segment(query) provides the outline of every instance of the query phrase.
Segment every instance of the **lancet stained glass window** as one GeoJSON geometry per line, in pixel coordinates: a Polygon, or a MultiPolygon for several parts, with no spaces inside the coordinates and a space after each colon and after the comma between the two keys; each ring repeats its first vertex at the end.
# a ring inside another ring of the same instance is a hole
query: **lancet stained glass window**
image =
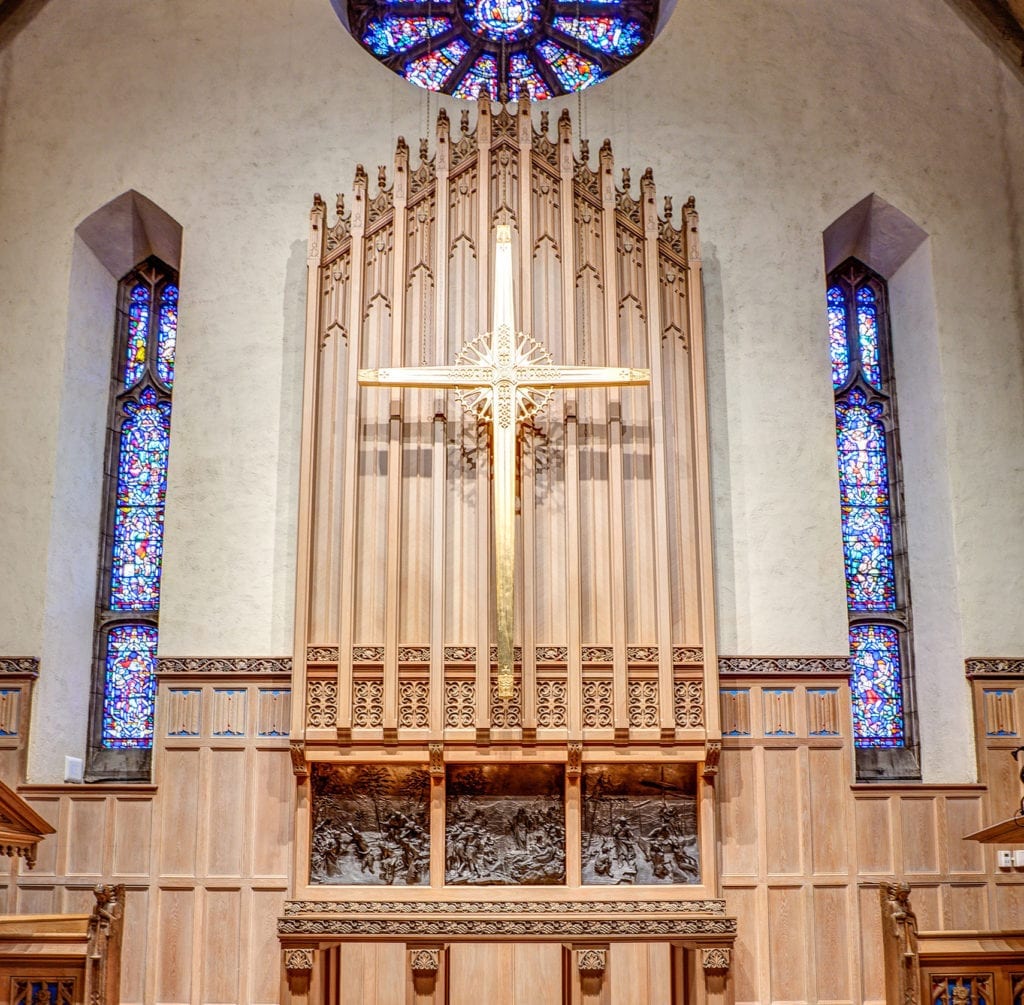
{"type": "Polygon", "coordinates": [[[907,746],[906,699],[910,631],[908,586],[902,557],[901,497],[894,470],[898,457],[894,387],[884,306],[886,292],[883,280],[852,258],[832,274],[826,297],[832,379],[835,392],[836,437],[840,490],[840,507],[850,628],[854,737],[859,748],[887,748],[907,746]]]}
{"type": "Polygon", "coordinates": [[[136,268],[120,285],[122,304],[116,336],[107,497],[97,621],[97,660],[102,678],[98,746],[110,750],[147,749],[152,745],[164,518],[177,326],[178,288],[174,274],[154,258],[136,268]]]}
{"type": "Polygon", "coordinates": [[[659,12],[659,0],[590,0],[582,5],[574,0],[357,0],[348,0],[348,23],[354,36],[380,61],[418,86],[471,100],[483,93],[497,100],[515,100],[524,89],[531,100],[542,100],[583,89],[599,82],[638,56],[653,39],[659,12]]]}

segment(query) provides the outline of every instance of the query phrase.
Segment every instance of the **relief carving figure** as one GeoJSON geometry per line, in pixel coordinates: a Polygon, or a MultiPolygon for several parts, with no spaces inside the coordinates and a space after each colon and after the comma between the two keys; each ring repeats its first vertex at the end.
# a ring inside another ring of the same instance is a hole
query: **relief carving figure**
{"type": "Polygon", "coordinates": [[[446,821],[446,882],[454,885],[501,884],[560,884],[565,882],[565,823],[561,767],[557,765],[483,765],[449,767],[446,821]]]}
{"type": "Polygon", "coordinates": [[[423,885],[429,881],[429,773],[418,767],[384,767],[373,765],[333,765],[318,763],[313,766],[313,826],[310,867],[310,883],[337,885],[423,885]]]}
{"type": "Polygon", "coordinates": [[[910,886],[905,883],[885,883],[886,902],[891,934],[897,941],[901,957],[908,966],[917,958],[917,922],[916,915],[910,904],[910,886]]]}
{"type": "Polygon", "coordinates": [[[687,764],[659,766],[631,765],[587,765],[583,773],[584,810],[583,815],[583,881],[590,884],[611,885],[653,884],[691,884],[700,881],[700,871],[696,819],[696,793],[695,766],[687,764]]]}

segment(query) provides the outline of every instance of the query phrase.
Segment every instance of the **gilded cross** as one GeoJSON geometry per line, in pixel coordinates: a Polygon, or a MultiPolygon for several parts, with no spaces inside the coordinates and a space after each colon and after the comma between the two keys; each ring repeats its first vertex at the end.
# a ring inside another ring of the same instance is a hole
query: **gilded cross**
{"type": "Polygon", "coordinates": [[[522,332],[516,332],[514,315],[511,228],[506,224],[497,225],[493,315],[493,330],[468,343],[460,352],[455,365],[387,368],[359,371],[358,384],[394,387],[456,389],[466,410],[492,425],[492,461],[497,632],[498,696],[505,701],[513,697],[514,560],[515,552],[515,446],[518,423],[539,412],[557,387],[604,387],[649,384],[649,369],[554,365],[547,350],[522,332]]]}

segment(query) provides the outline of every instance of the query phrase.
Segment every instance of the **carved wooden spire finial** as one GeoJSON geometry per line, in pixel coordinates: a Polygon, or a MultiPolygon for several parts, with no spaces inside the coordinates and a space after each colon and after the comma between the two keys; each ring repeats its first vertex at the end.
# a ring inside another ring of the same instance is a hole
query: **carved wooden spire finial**
{"type": "Polygon", "coordinates": [[[344,216],[345,207],[344,196],[341,192],[336,195],[336,212],[338,217],[340,218],[344,216]]]}
{"type": "Polygon", "coordinates": [[[321,194],[317,192],[318,193],[314,193],[313,200],[312,210],[323,209],[325,205],[324,201],[321,196],[321,194]]]}
{"type": "Polygon", "coordinates": [[[550,114],[548,110],[542,110],[540,116],[540,130],[541,134],[545,135],[548,133],[549,127],[550,114]]]}
{"type": "Polygon", "coordinates": [[[671,221],[673,212],[673,198],[670,196],[664,196],[664,213],[666,220],[671,221]]]}
{"type": "Polygon", "coordinates": [[[419,157],[422,162],[426,162],[428,158],[428,141],[426,137],[421,137],[419,144],[419,157]]]}
{"type": "Polygon", "coordinates": [[[379,190],[385,190],[387,178],[386,173],[386,165],[379,165],[378,170],[378,175],[377,180],[379,190]]]}
{"type": "Polygon", "coordinates": [[[588,139],[580,139],[580,159],[585,164],[589,162],[590,151],[588,139]]]}
{"type": "Polygon", "coordinates": [[[360,185],[361,184],[365,186],[367,179],[367,175],[364,166],[361,164],[357,164],[355,172],[355,185],[360,185]]]}
{"type": "Polygon", "coordinates": [[[624,191],[629,192],[631,185],[631,173],[629,167],[624,167],[622,170],[622,187],[624,191]]]}
{"type": "Polygon", "coordinates": [[[468,135],[469,131],[469,113],[468,109],[463,109],[460,116],[460,129],[463,135],[468,135]]]}
{"type": "Polygon", "coordinates": [[[404,155],[408,156],[408,152],[409,150],[408,145],[404,137],[400,135],[397,139],[396,148],[396,156],[404,155]]]}

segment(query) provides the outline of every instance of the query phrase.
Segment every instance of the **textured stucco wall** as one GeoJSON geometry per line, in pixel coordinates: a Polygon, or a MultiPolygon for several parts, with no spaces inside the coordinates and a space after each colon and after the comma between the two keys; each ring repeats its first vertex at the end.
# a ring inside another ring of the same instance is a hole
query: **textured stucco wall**
{"type": "MultiPolygon", "coordinates": [[[[1024,204],[1024,88],[943,0],[866,0],[862,4],[680,0],[669,25],[641,61],[586,95],[584,116],[591,141],[612,137],[619,166],[653,167],[660,194],[697,195],[704,239],[720,648],[729,653],[843,653],[846,631],[823,304],[822,230],[867,194],[876,192],[927,231],[926,293],[906,292],[909,311],[925,297],[932,349],[926,385],[915,397],[935,402],[918,443],[944,442],[946,498],[923,506],[912,563],[951,579],[918,627],[922,652],[944,652],[934,671],[941,701],[922,700],[923,733],[942,757],[925,756],[933,781],[973,776],[962,680],[962,655],[1024,655],[1024,627],[1017,611],[1024,566],[1024,522],[1021,208],[1024,204]],[[928,527],[952,528],[938,546],[928,527]]],[[[37,722],[30,769],[38,781],[58,777],[62,754],[82,752],[81,703],[56,697],[80,679],[64,660],[75,636],[60,614],[92,605],[94,583],[60,575],[61,545],[92,504],[73,505],[66,488],[74,431],[59,407],[77,324],[68,311],[74,230],[96,208],[134,187],[184,227],[180,343],[167,523],[161,646],[163,654],[275,654],[290,651],[306,224],[312,192],[348,191],[356,162],[390,163],[397,134],[414,142],[424,130],[425,96],[373,62],[342,30],[327,0],[152,4],[81,0],[47,6],[0,56],[0,501],[0,654],[42,655],[53,699],[37,722]]]]}

